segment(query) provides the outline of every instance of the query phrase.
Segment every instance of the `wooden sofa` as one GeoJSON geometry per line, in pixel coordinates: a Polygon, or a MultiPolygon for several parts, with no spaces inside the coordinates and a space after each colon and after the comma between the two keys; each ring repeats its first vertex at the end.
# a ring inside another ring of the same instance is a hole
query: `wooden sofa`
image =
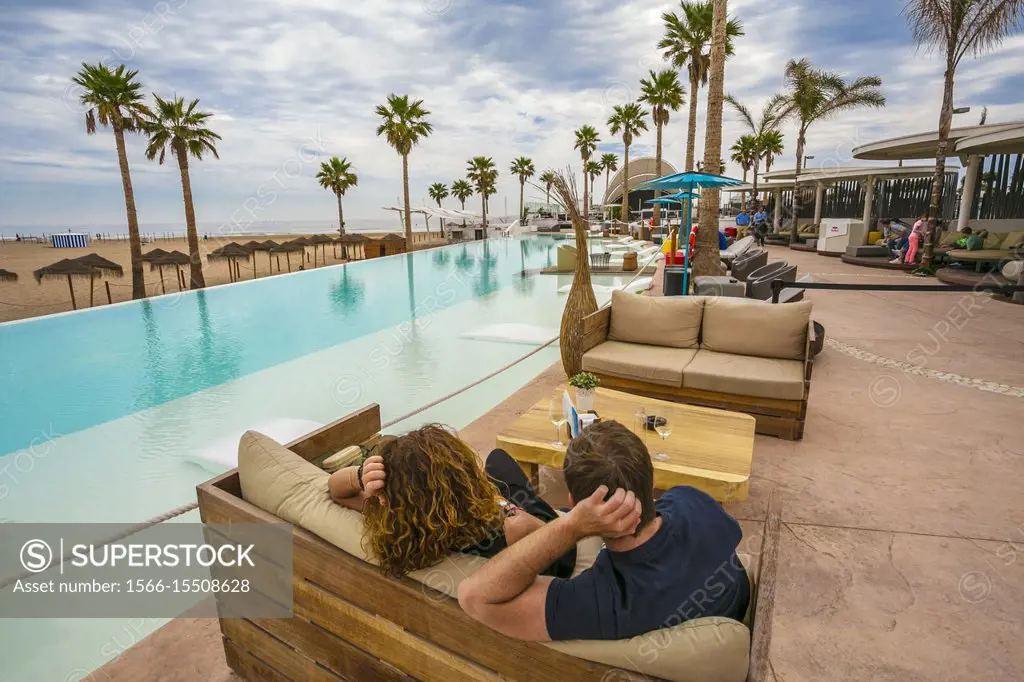
{"type": "MultiPolygon", "coordinates": [[[[242,619],[221,610],[220,624],[227,663],[243,679],[253,681],[314,680],[328,682],[351,680],[512,680],[571,682],[577,680],[656,680],[579,658],[538,643],[514,641],[470,619],[452,598],[418,581],[386,577],[380,570],[299,527],[293,529],[293,576],[294,616],[289,619],[242,619]]],[[[758,578],[752,592],[750,617],[751,647],[746,682],[766,681],[781,518],[773,494],[770,500],[759,551],[750,573],[758,578]]],[[[380,436],[379,406],[372,405],[285,446],[307,460],[318,462],[350,445],[371,442],[380,436]]],[[[196,487],[203,523],[280,523],[284,520],[244,500],[238,468],[196,487]]]]}
{"type": "Polygon", "coordinates": [[[747,413],[756,418],[756,432],[791,440],[802,440],[813,365],[814,328],[810,319],[811,302],[777,305],[740,299],[689,297],[652,298],[614,292],[611,304],[584,319],[583,370],[596,374],[605,387],[659,399],[747,413]],[[706,327],[709,319],[715,324],[711,334],[706,327]]]}

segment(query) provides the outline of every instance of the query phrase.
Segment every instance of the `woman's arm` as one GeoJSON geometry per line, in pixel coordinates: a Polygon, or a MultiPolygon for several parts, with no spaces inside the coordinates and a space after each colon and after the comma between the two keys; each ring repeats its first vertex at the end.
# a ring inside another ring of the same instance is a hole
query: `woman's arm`
{"type": "Polygon", "coordinates": [[[378,455],[367,459],[362,465],[362,488],[359,479],[359,467],[347,467],[339,470],[329,476],[328,485],[330,494],[333,501],[338,504],[357,511],[362,511],[366,500],[377,494],[384,503],[384,497],[381,493],[385,484],[385,472],[382,458],[378,455]]]}

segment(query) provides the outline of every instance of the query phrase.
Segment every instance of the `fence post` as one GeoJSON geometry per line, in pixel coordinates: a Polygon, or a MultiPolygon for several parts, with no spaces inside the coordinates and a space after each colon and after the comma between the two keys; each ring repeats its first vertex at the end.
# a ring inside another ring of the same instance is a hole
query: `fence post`
{"type": "Polygon", "coordinates": [[[108,304],[111,304],[112,302],[111,292],[109,280],[104,282],[105,284],[106,292],[108,300],[108,304]]]}

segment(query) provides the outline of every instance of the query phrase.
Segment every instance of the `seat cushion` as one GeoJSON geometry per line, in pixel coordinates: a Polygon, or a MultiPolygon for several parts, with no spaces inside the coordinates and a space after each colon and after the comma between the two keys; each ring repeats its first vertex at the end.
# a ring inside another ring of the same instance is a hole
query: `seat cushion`
{"type": "Polygon", "coordinates": [[[609,340],[629,343],[678,348],[697,348],[703,312],[703,300],[686,297],[648,297],[617,291],[612,296],[609,340]]]}
{"type": "Polygon", "coordinates": [[[947,253],[950,260],[977,261],[998,261],[1002,259],[1011,257],[1010,252],[1002,250],[976,250],[972,251],[954,250],[947,253]]]}
{"type": "Polygon", "coordinates": [[[697,349],[677,348],[628,343],[617,341],[607,341],[584,354],[582,361],[583,370],[619,378],[630,379],[667,386],[679,387],[683,386],[683,371],[697,353],[697,349]]]}
{"type": "Polygon", "coordinates": [[[1002,242],[1000,248],[1004,250],[1009,250],[1018,247],[1024,246],[1024,231],[1009,232],[1002,242]]]}
{"type": "MultiPolygon", "coordinates": [[[[702,680],[712,682],[743,682],[747,674],[751,633],[744,624],[726,618],[698,618],[673,627],[626,640],[612,641],[572,641],[547,644],[563,653],[644,675],[673,681],[702,680]]],[[[244,499],[267,512],[315,534],[349,554],[372,563],[361,547],[362,515],[332,502],[327,489],[328,474],[264,435],[250,431],[241,438],[238,456],[240,480],[244,499]]],[[[483,565],[486,559],[453,553],[440,565],[413,573],[408,577],[456,599],[459,584],[483,565]]],[[[599,538],[589,538],[577,544],[577,562],[575,575],[592,566],[603,544],[599,538]]]]}
{"type": "MultiPolygon", "coordinates": [[[[717,392],[752,397],[770,398],[786,400],[802,400],[804,395],[804,367],[802,361],[747,356],[700,350],[684,371],[683,384],[684,388],[717,392]]],[[[800,304],[788,304],[784,307],[790,307],[800,304]]]]}
{"type": "Polygon", "coordinates": [[[710,299],[705,305],[701,350],[778,359],[802,360],[805,356],[807,333],[812,306],[809,301],[784,305],[775,305],[759,301],[724,298],[710,299]]]}

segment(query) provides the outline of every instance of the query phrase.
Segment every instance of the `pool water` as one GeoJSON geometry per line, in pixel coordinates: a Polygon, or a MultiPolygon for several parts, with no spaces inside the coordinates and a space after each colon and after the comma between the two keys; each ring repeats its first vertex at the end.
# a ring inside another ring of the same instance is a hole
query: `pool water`
{"type": "MultiPolygon", "coordinates": [[[[572,277],[531,274],[554,263],[556,244],[552,239],[525,237],[459,245],[71,313],[0,325],[0,519],[9,522],[138,522],[195,500],[194,486],[213,475],[190,460],[190,455],[225,435],[282,417],[327,423],[374,401],[380,404],[384,422],[406,414],[499,369],[537,347],[537,339],[556,337],[565,296],[557,293],[572,277]],[[533,329],[527,337],[502,338],[509,324],[533,329]],[[500,324],[497,338],[480,332],[500,324]]],[[[96,620],[0,621],[0,680],[78,680],[125,648],[124,639],[139,640],[164,620],[96,620]]],[[[461,429],[559,358],[556,343],[509,370],[390,429],[396,432],[436,420],[461,429]]],[[[625,277],[600,277],[595,284],[625,284],[625,277]]],[[[182,519],[199,521],[195,512],[182,519]]]]}

